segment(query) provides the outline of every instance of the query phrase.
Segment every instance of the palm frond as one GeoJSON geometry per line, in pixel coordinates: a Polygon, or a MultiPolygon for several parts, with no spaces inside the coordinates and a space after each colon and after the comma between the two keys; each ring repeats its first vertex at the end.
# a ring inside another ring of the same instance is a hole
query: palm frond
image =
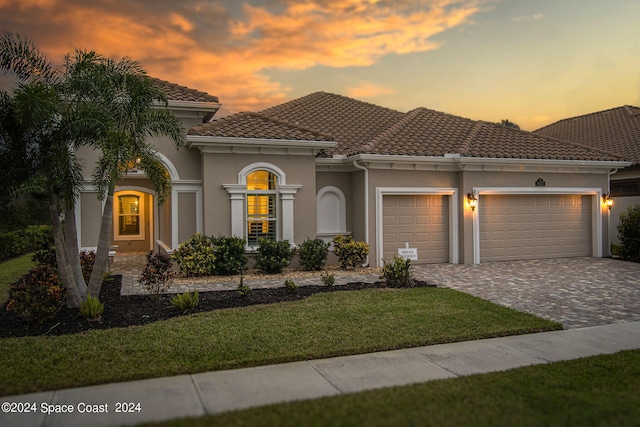
{"type": "Polygon", "coordinates": [[[16,75],[20,80],[28,82],[46,82],[52,84],[58,83],[60,79],[59,73],[55,70],[54,66],[46,57],[43,53],[38,50],[32,41],[11,32],[4,32],[0,37],[0,68],[6,72],[16,75]]]}

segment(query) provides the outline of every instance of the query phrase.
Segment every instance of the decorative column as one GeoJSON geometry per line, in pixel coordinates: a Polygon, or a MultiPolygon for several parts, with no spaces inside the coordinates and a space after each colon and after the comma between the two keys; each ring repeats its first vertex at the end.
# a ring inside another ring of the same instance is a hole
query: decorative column
{"type": "Polygon", "coordinates": [[[300,185],[279,185],[278,190],[280,195],[281,205],[281,220],[282,240],[288,240],[291,245],[295,245],[294,234],[294,203],[295,195],[302,186],[300,185]]]}
{"type": "Polygon", "coordinates": [[[245,209],[246,185],[242,184],[224,184],[223,186],[230,195],[231,207],[231,235],[236,237],[245,238],[245,209]]]}

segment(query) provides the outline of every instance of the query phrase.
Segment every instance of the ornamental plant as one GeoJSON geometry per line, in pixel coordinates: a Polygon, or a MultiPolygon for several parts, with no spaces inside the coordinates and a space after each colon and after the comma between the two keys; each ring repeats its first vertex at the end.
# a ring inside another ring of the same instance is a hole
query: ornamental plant
{"type": "Polygon", "coordinates": [[[382,278],[384,279],[388,287],[408,287],[413,286],[414,282],[412,277],[410,260],[397,256],[395,256],[392,262],[388,263],[383,260],[382,278]]]}
{"type": "Polygon", "coordinates": [[[640,204],[635,204],[637,205],[631,206],[620,214],[620,220],[617,227],[618,231],[618,237],[620,242],[619,249],[619,253],[623,260],[640,260],[640,204]]]}
{"type": "Polygon", "coordinates": [[[150,251],[147,255],[147,263],[138,281],[152,296],[158,298],[170,287],[173,276],[171,257],[165,254],[150,251]]]}
{"type": "Polygon", "coordinates": [[[332,287],[335,283],[335,277],[333,273],[325,272],[321,275],[321,279],[322,283],[329,287],[332,287]]]}
{"type": "Polygon", "coordinates": [[[79,309],[82,316],[91,321],[99,320],[104,310],[104,306],[102,302],[100,302],[98,298],[89,295],[86,300],[81,303],[79,309]]]}
{"type": "Polygon", "coordinates": [[[215,257],[214,264],[214,273],[217,275],[234,275],[240,270],[245,268],[249,259],[246,255],[245,242],[244,238],[234,237],[228,237],[220,236],[211,238],[211,242],[214,248],[214,253],[215,257]]]}
{"type": "Polygon", "coordinates": [[[297,292],[298,287],[294,280],[290,279],[286,279],[284,283],[284,287],[287,293],[289,293],[293,294],[297,292]]]}
{"type": "Polygon", "coordinates": [[[352,236],[347,236],[339,235],[334,237],[333,242],[335,254],[338,258],[341,269],[352,270],[365,263],[366,259],[369,254],[369,245],[364,242],[353,240],[352,236]]]}
{"type": "Polygon", "coordinates": [[[31,271],[16,282],[11,285],[9,292],[9,299],[5,310],[13,312],[29,322],[34,322],[41,323],[51,318],[60,310],[64,295],[64,291],[59,276],[55,267],[45,264],[35,266],[31,271]]]}
{"type": "Polygon", "coordinates": [[[300,246],[299,255],[301,264],[305,270],[314,270],[318,271],[322,269],[326,263],[330,244],[325,242],[321,239],[315,238],[317,239],[306,239],[300,246]]]}
{"type": "Polygon", "coordinates": [[[189,277],[198,276],[204,276],[213,275],[215,268],[215,248],[212,246],[210,238],[199,233],[196,233],[188,240],[180,245],[173,253],[171,258],[177,262],[180,268],[180,272],[184,275],[189,277]]]}
{"type": "Polygon", "coordinates": [[[276,241],[264,238],[257,239],[259,244],[256,265],[257,269],[268,274],[277,274],[282,272],[289,265],[295,254],[295,250],[291,248],[290,244],[288,240],[280,241],[276,241]]]}
{"type": "Polygon", "coordinates": [[[184,313],[192,310],[198,306],[199,300],[199,294],[197,290],[193,292],[187,292],[175,295],[171,300],[172,304],[184,313]]]}

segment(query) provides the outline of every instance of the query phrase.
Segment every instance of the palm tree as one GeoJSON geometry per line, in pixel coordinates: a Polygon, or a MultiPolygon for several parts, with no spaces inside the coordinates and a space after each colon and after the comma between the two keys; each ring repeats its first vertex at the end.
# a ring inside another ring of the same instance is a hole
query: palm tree
{"type": "Polygon", "coordinates": [[[116,185],[127,173],[130,167],[134,165],[143,169],[155,188],[158,195],[158,203],[163,203],[169,194],[170,188],[169,176],[153,146],[148,141],[149,136],[167,136],[174,142],[177,149],[184,145],[186,133],[180,121],[166,109],[159,109],[158,106],[167,105],[166,95],[151,80],[137,62],[125,58],[117,61],[98,57],[96,61],[80,63],[86,68],[74,71],[76,79],[72,78],[70,82],[74,93],[84,96],[87,101],[101,110],[104,127],[102,136],[91,142],[92,146],[99,151],[99,157],[94,174],[94,183],[101,199],[105,201],[94,267],[88,286],[89,295],[98,296],[107,266],[113,219],[113,198],[116,185]]]}

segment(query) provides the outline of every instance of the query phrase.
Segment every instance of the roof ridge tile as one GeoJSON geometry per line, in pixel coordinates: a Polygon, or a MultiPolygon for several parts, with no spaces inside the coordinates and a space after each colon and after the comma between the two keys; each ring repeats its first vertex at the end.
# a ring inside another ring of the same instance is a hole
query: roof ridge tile
{"type": "Polygon", "coordinates": [[[464,155],[468,154],[473,142],[479,133],[483,126],[483,121],[476,121],[474,125],[465,138],[459,148],[457,153],[464,155]]]}

